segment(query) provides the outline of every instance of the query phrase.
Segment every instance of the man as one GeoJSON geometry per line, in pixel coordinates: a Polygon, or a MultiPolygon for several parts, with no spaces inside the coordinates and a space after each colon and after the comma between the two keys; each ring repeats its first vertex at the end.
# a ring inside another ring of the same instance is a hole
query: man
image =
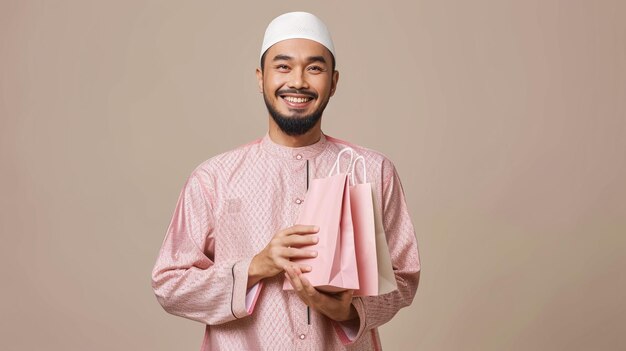
{"type": "Polygon", "coordinates": [[[336,88],[339,74],[335,69],[334,47],[326,26],[313,14],[294,12],[277,17],[267,28],[261,52],[261,66],[257,71],[258,84],[269,112],[269,132],[264,138],[205,161],[193,171],[183,189],[152,274],[153,287],[158,300],[167,312],[207,324],[202,350],[284,350],[301,349],[324,350],[375,350],[381,348],[377,327],[391,319],[399,309],[411,304],[418,284],[420,267],[416,241],[398,176],[392,163],[379,153],[324,135],[321,130],[322,113],[336,88]],[[326,177],[340,150],[349,146],[366,159],[366,169],[374,190],[375,207],[381,214],[392,260],[398,289],[386,295],[354,298],[351,290],[335,294],[322,293],[313,288],[303,274],[316,268],[296,263],[297,259],[314,257],[317,253],[311,248],[317,241],[317,228],[311,223],[295,223],[306,193],[308,179],[326,177]],[[283,291],[285,278],[293,285],[295,291],[283,291]]]}

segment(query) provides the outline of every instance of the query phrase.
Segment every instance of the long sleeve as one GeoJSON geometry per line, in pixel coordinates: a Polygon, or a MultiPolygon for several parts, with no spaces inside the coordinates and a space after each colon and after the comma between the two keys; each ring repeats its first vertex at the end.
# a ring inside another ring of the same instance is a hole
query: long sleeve
{"type": "Polygon", "coordinates": [[[353,303],[359,315],[358,332],[356,325],[350,326],[343,324],[336,323],[335,328],[340,338],[344,344],[349,344],[360,338],[362,334],[389,321],[401,308],[411,305],[418,286],[420,270],[420,263],[416,238],[413,225],[409,216],[404,194],[398,174],[391,162],[387,161],[383,166],[383,184],[381,204],[383,213],[383,224],[387,239],[398,289],[385,295],[354,298],[353,303]]]}
{"type": "MultiPolygon", "coordinates": [[[[207,192],[209,182],[206,175],[194,172],[187,181],[181,193],[152,274],[152,286],[158,301],[167,312],[210,325],[219,324],[247,316],[252,312],[246,305],[246,299],[249,259],[237,260],[225,259],[214,263],[215,234],[214,230],[215,226],[211,200],[207,192]]],[[[261,289],[255,289],[253,294],[258,294],[261,289]]]]}
{"type": "Polygon", "coordinates": [[[183,187],[152,273],[152,285],[158,301],[167,312],[206,324],[201,350],[206,351],[217,349],[236,350],[274,349],[279,350],[312,349],[337,350],[367,350],[382,349],[377,327],[390,319],[398,310],[411,302],[416,289],[419,272],[416,241],[398,178],[392,163],[378,152],[323,135],[317,143],[305,147],[293,148],[275,144],[267,133],[264,138],[210,158],[196,168],[183,187]],[[376,212],[376,227],[385,231],[395,276],[399,290],[384,296],[352,299],[359,317],[344,323],[335,322],[320,313],[306,314],[305,303],[295,294],[283,291],[283,276],[263,279],[253,287],[247,288],[249,265],[252,257],[265,247],[276,231],[298,222],[298,216],[306,195],[308,177],[325,177],[342,149],[349,145],[365,159],[376,212]]]}

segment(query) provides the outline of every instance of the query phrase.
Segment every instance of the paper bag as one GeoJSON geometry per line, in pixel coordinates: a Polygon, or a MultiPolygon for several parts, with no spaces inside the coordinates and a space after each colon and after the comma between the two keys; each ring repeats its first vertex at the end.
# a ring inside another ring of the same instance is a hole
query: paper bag
{"type": "Polygon", "coordinates": [[[385,232],[384,231],[382,219],[382,211],[374,207],[374,217],[376,237],[376,247],[378,271],[378,294],[380,295],[389,293],[393,291],[397,290],[397,283],[393,269],[391,258],[385,232]]]}
{"type": "MultiPolygon", "coordinates": [[[[339,154],[328,178],[315,179],[311,181],[298,220],[297,224],[316,225],[320,228],[318,234],[319,239],[318,243],[307,247],[318,252],[317,257],[313,258],[293,260],[296,262],[310,265],[313,271],[303,274],[313,286],[324,292],[336,292],[349,289],[358,289],[359,285],[354,243],[354,234],[351,209],[348,174],[339,172],[339,163],[342,153],[347,152],[353,153],[352,149],[344,149],[339,154]]],[[[294,289],[286,279],[282,289],[289,290],[294,289]]]]}
{"type": "Polygon", "coordinates": [[[367,177],[364,156],[358,156],[354,161],[351,174],[352,184],[350,188],[351,207],[355,237],[355,244],[360,288],[355,292],[355,296],[372,296],[381,295],[396,290],[397,286],[381,217],[381,213],[375,208],[371,183],[367,183],[367,177]],[[359,160],[363,162],[363,177],[364,183],[357,184],[356,178],[356,166],[359,160]]]}

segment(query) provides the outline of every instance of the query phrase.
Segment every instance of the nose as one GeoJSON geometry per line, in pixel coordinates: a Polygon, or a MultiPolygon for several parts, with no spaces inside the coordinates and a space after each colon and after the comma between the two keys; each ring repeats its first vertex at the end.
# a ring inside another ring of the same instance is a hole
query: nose
{"type": "Polygon", "coordinates": [[[299,70],[292,70],[291,73],[290,79],[288,85],[290,88],[298,90],[303,89],[308,89],[309,87],[304,72],[303,72],[299,70]]]}

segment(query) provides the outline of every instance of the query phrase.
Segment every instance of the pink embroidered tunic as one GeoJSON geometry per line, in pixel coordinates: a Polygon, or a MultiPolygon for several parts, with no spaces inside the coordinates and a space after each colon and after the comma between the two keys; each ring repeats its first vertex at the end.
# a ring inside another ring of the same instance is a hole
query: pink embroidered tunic
{"type": "Polygon", "coordinates": [[[193,171],[183,188],[152,273],[152,286],[159,302],[167,312],[206,324],[202,350],[381,350],[377,327],[392,319],[399,309],[411,304],[417,288],[420,266],[417,244],[399,178],[392,163],[380,153],[323,135],[317,143],[306,147],[290,148],[276,144],[267,135],[261,139],[205,161],[193,171]],[[306,306],[293,291],[283,291],[283,274],[264,280],[247,290],[247,273],[252,257],[263,249],[278,230],[302,223],[295,223],[307,189],[307,161],[310,177],[319,178],[327,176],[340,150],[348,146],[365,157],[368,180],[372,184],[376,209],[381,211],[397,284],[399,290],[381,296],[353,298],[353,303],[359,315],[358,323],[347,324],[337,323],[312,309],[308,319],[306,306]]]}

